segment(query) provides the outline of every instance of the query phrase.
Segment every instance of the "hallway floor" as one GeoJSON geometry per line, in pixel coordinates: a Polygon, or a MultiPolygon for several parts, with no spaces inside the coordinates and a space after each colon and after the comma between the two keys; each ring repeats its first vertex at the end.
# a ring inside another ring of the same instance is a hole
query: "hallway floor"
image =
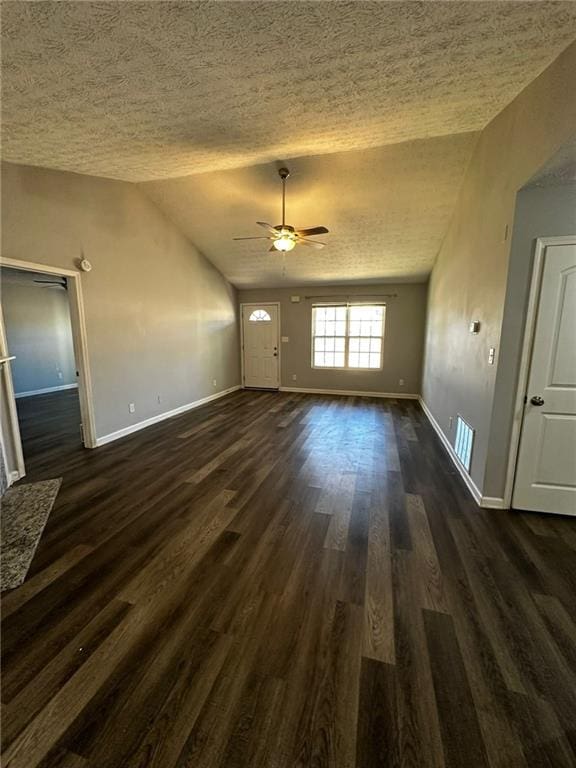
{"type": "Polygon", "coordinates": [[[556,517],[477,509],[417,402],[241,391],[92,452],[72,445],[72,426],[78,418],[71,399],[62,398],[61,416],[43,424],[23,412],[30,478],[64,477],[63,485],[35,557],[27,583],[3,596],[3,743],[5,768],[120,768],[154,766],[161,768],[330,768],[419,767],[567,768],[576,766],[576,520],[556,517]]]}

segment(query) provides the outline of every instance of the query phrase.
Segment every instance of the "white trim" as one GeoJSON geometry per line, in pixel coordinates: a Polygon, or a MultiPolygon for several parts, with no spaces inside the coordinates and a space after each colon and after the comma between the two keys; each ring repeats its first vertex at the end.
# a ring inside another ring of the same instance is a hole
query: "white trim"
{"type": "MultiPolygon", "coordinates": [[[[89,360],[87,334],[81,280],[82,273],[76,270],[71,270],[55,266],[42,264],[10,258],[0,257],[0,266],[13,268],[21,270],[66,277],[68,284],[68,295],[75,361],[78,372],[78,384],[84,446],[88,448],[93,448],[97,446],[90,366],[89,360]]],[[[15,427],[18,432],[12,436],[15,444],[20,444],[19,428],[17,420],[15,427]]],[[[13,404],[15,409],[15,399],[12,393],[13,404]]],[[[21,477],[25,473],[22,468],[21,477]]]]}
{"type": "Polygon", "coordinates": [[[4,257],[0,257],[0,266],[12,268],[25,271],[29,271],[53,275],[69,277],[78,277],[80,273],[76,270],[70,270],[61,267],[26,261],[4,257]]]}
{"type": "Polygon", "coordinates": [[[24,391],[25,392],[15,393],[15,397],[16,399],[28,397],[38,395],[51,393],[59,391],[74,389],[78,389],[78,384],[76,383],[44,388],[36,390],[24,391]]]}
{"type": "Polygon", "coordinates": [[[6,460],[6,470],[9,481],[8,487],[17,480],[25,476],[25,465],[20,435],[18,416],[12,378],[11,361],[14,357],[8,355],[7,342],[5,330],[3,312],[0,305],[0,356],[6,359],[0,367],[0,396],[4,399],[7,419],[7,434],[1,433],[4,456],[7,460],[6,442],[9,441],[10,455],[17,466],[9,467],[6,460]]]}
{"type": "Polygon", "coordinates": [[[419,401],[424,412],[448,453],[453,463],[461,476],[474,499],[480,507],[482,504],[482,494],[460,461],[452,445],[422,398],[420,396],[419,401]]]}
{"type": "Polygon", "coordinates": [[[359,396],[380,398],[403,399],[419,399],[419,394],[395,393],[391,393],[367,391],[344,390],[286,387],[280,386],[279,391],[296,393],[319,394],[347,396],[359,396]]]}
{"type": "Polygon", "coordinates": [[[561,245],[576,245],[576,235],[568,236],[537,238],[532,269],[532,275],[522,348],[512,427],[508,457],[508,461],[503,502],[506,508],[511,507],[524,411],[524,400],[527,390],[536,322],[545,253],[548,246],[561,245]]]}
{"type": "Polygon", "coordinates": [[[500,497],[494,497],[482,496],[481,502],[480,506],[484,508],[493,509],[509,509],[509,505],[506,504],[504,498],[500,497]]]}
{"type": "Polygon", "coordinates": [[[242,388],[239,384],[227,389],[192,402],[137,423],[108,434],[101,437],[97,438],[96,444],[98,447],[114,441],[146,428],[150,426],[199,407],[210,402],[223,397],[242,388]]]}
{"type": "MultiPolygon", "coordinates": [[[[243,313],[244,307],[251,307],[262,308],[268,306],[277,306],[277,312],[276,322],[277,326],[277,337],[278,377],[278,385],[280,384],[282,372],[281,365],[281,302],[266,301],[261,303],[249,302],[240,302],[240,343],[241,365],[241,376],[242,388],[245,384],[244,369],[244,320],[243,313]]],[[[271,388],[272,391],[278,388],[271,388]]]]}

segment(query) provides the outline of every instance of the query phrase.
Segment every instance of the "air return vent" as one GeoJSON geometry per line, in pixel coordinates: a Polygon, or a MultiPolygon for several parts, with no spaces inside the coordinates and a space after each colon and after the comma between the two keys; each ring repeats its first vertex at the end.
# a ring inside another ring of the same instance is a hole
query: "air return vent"
{"type": "Polygon", "coordinates": [[[468,472],[470,469],[471,457],[474,438],[474,431],[458,414],[456,426],[455,451],[458,458],[468,472]]]}

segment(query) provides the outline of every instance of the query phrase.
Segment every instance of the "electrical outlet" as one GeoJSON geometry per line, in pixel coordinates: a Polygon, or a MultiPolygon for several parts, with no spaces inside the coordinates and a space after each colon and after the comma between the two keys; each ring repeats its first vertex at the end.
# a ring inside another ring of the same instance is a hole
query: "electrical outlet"
{"type": "Polygon", "coordinates": [[[452,430],[453,424],[453,418],[451,415],[449,418],[449,430],[452,430]]]}
{"type": "Polygon", "coordinates": [[[158,404],[161,404],[161,396],[162,395],[158,394],[157,399],[158,404]]]}
{"type": "Polygon", "coordinates": [[[217,380],[215,379],[213,379],[213,387],[216,387],[217,385],[217,380]]]}
{"type": "Polygon", "coordinates": [[[296,374],[292,374],[292,380],[295,381],[297,380],[297,376],[296,374]]]}
{"type": "Polygon", "coordinates": [[[131,413],[135,413],[135,405],[134,403],[130,403],[129,406],[129,412],[131,413]]]}
{"type": "Polygon", "coordinates": [[[402,378],[400,378],[399,381],[399,386],[404,386],[405,382],[406,381],[402,378]]]}
{"type": "Polygon", "coordinates": [[[59,380],[61,380],[63,379],[63,375],[62,371],[58,371],[57,376],[59,380]]]}
{"type": "Polygon", "coordinates": [[[489,365],[493,365],[495,360],[495,348],[491,347],[489,351],[488,361],[489,365]]]}

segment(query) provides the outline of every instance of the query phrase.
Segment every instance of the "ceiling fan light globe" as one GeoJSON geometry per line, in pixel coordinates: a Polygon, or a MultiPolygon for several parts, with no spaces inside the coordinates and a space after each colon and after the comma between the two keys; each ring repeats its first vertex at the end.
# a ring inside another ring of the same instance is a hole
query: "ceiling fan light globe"
{"type": "Polygon", "coordinates": [[[296,244],[295,240],[291,237],[284,235],[274,240],[273,245],[276,249],[282,252],[286,252],[290,251],[294,248],[296,244]]]}

